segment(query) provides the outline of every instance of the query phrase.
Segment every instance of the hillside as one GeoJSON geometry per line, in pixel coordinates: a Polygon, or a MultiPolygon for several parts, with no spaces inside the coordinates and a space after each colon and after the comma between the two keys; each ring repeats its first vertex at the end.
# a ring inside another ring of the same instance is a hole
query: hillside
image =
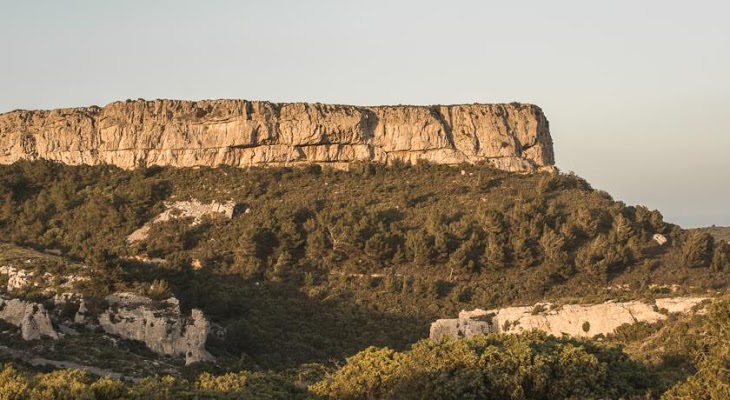
{"type": "MultiPolygon", "coordinates": [[[[87,373],[142,379],[158,372],[223,389],[237,379],[262,383],[256,390],[280,390],[280,399],[304,394],[299,387],[320,381],[318,395],[333,396],[339,378],[323,383],[324,373],[337,374],[332,365],[373,346],[404,352],[427,337],[431,321],[452,317],[465,309],[528,305],[547,300],[562,304],[641,299],[687,295],[716,296],[726,290],[730,275],[730,247],[704,232],[688,231],[664,222],[659,212],[620,203],[571,174],[514,174],[482,163],[457,166],[355,163],[346,171],[313,165],[303,168],[145,168],[125,170],[110,166],[67,166],[43,160],[0,166],[0,235],[6,243],[0,247],[0,260],[8,271],[5,295],[42,308],[31,317],[42,323],[50,317],[62,340],[24,341],[13,326],[2,329],[0,355],[28,373],[54,366],[86,369],[87,373]],[[186,362],[209,358],[215,361],[184,366],[176,343],[179,335],[203,335],[199,354],[186,353],[186,362]],[[163,331],[139,337],[134,320],[142,316],[163,331]],[[199,375],[201,369],[218,374],[241,371],[238,377],[199,375]],[[71,291],[71,302],[58,301],[71,291]],[[119,340],[118,333],[139,341],[119,340]]],[[[684,379],[696,363],[673,367],[656,365],[635,371],[643,377],[631,388],[618,381],[597,381],[594,393],[636,393],[665,390],[684,379]],[[645,382],[655,372],[666,376],[659,387],[645,382]]],[[[584,356],[617,361],[601,349],[584,356]]],[[[546,346],[573,346],[572,342],[551,343],[546,346]]],[[[545,339],[526,335],[526,343],[545,339]]],[[[163,381],[148,382],[158,390],[163,381]]],[[[82,382],[95,382],[85,374],[82,382]]]]}
{"type": "Polygon", "coordinates": [[[281,368],[345,357],[373,344],[400,349],[428,335],[430,321],[455,315],[460,309],[525,304],[547,299],[592,302],[614,299],[714,292],[725,288],[728,282],[727,245],[715,243],[708,234],[690,233],[662,221],[661,213],[616,202],[575,176],[549,174],[521,175],[500,171],[484,165],[464,165],[459,168],[425,164],[387,167],[370,163],[354,164],[349,172],[318,167],[256,169],[218,168],[184,169],[158,168],[127,171],[108,166],[65,166],[48,162],[24,162],[0,167],[0,231],[5,240],[27,247],[58,250],[70,259],[87,264],[93,284],[79,287],[89,304],[115,291],[146,293],[155,281],[164,281],[186,310],[197,307],[227,334],[209,339],[209,348],[221,360],[239,360],[249,367],[281,368]],[[230,219],[211,214],[194,223],[193,217],[173,218],[151,225],[146,239],[130,244],[126,237],[163,212],[166,204],[194,199],[203,203],[235,203],[230,219]],[[658,233],[668,240],[663,246],[651,238],[658,233]]]}
{"type": "Polygon", "coordinates": [[[711,226],[711,227],[698,228],[694,230],[708,233],[713,236],[716,241],[722,241],[730,243],[730,227],[711,226]]]}

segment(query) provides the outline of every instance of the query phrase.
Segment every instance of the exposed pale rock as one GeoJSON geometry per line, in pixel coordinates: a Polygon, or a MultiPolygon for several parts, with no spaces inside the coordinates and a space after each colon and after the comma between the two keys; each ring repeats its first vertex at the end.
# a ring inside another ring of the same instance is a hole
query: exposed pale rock
{"type": "Polygon", "coordinates": [[[76,330],[70,327],[63,324],[59,324],[58,327],[60,332],[64,335],[74,336],[78,336],[79,334],[76,330]]]}
{"type": "Polygon", "coordinates": [[[32,277],[33,273],[21,269],[17,269],[11,266],[0,266],[0,274],[8,275],[7,287],[7,291],[9,292],[17,289],[21,289],[29,284],[32,277]]]}
{"type": "Polygon", "coordinates": [[[186,326],[186,330],[184,336],[186,352],[186,364],[204,361],[209,361],[213,359],[212,355],[205,349],[205,345],[210,329],[210,323],[205,317],[202,311],[194,308],[191,312],[190,323],[186,326]]]}
{"type": "Polygon", "coordinates": [[[444,337],[462,338],[487,333],[516,333],[533,330],[540,330],[556,336],[568,335],[576,337],[592,337],[599,334],[610,334],[621,325],[642,322],[652,323],[665,319],[666,315],[661,312],[663,308],[670,313],[687,313],[691,308],[708,298],[696,298],[656,299],[656,305],[648,304],[638,301],[622,302],[610,302],[592,305],[565,305],[559,306],[549,303],[539,303],[533,306],[484,310],[462,311],[457,319],[440,319],[431,324],[430,338],[436,340],[444,337]]]}
{"type": "Polygon", "coordinates": [[[74,317],[74,323],[81,325],[85,325],[88,326],[92,325],[90,321],[90,314],[87,308],[83,299],[81,299],[79,303],[79,307],[74,317]]]}
{"type": "Polygon", "coordinates": [[[664,235],[657,233],[655,233],[652,237],[652,238],[655,242],[661,246],[662,246],[667,243],[668,239],[664,235]]]}
{"type": "Polygon", "coordinates": [[[172,100],[140,101],[113,102],[102,108],[96,106],[45,111],[14,111],[0,115],[0,163],[11,163],[18,160],[48,159],[70,164],[110,164],[125,168],[157,165],[183,167],[230,165],[236,166],[273,165],[291,165],[303,163],[324,163],[344,169],[354,160],[369,160],[386,163],[424,159],[437,163],[450,164],[488,160],[496,167],[512,171],[527,172],[554,168],[553,151],[548,122],[539,107],[527,104],[482,104],[439,106],[389,106],[367,107],[300,103],[280,104],[259,101],[231,100],[184,101],[172,100]]]}
{"type": "MultiPolygon", "coordinates": [[[[0,273],[8,276],[7,290],[8,292],[19,289],[31,284],[36,287],[40,286],[37,282],[33,282],[34,272],[16,268],[9,266],[0,266],[0,273]]],[[[71,288],[75,282],[88,280],[90,278],[76,275],[66,275],[60,277],[60,288],[71,288]]],[[[47,272],[42,275],[42,282],[52,282],[55,277],[53,274],[47,272]]],[[[46,286],[44,288],[44,292],[52,292],[57,288],[46,286]]]]}
{"type": "Polygon", "coordinates": [[[36,340],[46,336],[57,340],[60,335],[54,330],[50,316],[42,304],[27,302],[17,299],[0,299],[0,319],[5,321],[20,328],[23,340],[36,340]]]}
{"type": "Polygon", "coordinates": [[[186,359],[186,364],[214,359],[204,347],[210,328],[209,322],[200,310],[193,309],[190,318],[183,317],[177,300],[173,298],[158,303],[148,298],[129,293],[118,293],[106,297],[110,307],[98,317],[100,326],[108,333],[128,339],[143,341],[155,353],[166,355],[184,355],[186,359]]]}
{"type": "Polygon", "coordinates": [[[192,225],[194,226],[201,223],[203,217],[207,215],[221,215],[227,219],[231,219],[235,208],[235,203],[230,201],[225,203],[212,202],[209,204],[204,204],[195,199],[191,201],[182,201],[165,203],[166,209],[151,221],[135,231],[127,237],[127,242],[132,243],[143,240],[147,237],[148,232],[153,224],[179,218],[193,218],[192,225]]]}
{"type": "MultiPolygon", "coordinates": [[[[676,298],[670,298],[656,299],[655,303],[658,309],[662,310],[662,309],[666,310],[670,313],[681,313],[686,312],[699,303],[700,303],[708,298],[690,298],[678,297],[676,298]]],[[[697,311],[700,314],[704,313],[704,308],[697,311]]]]}
{"type": "Polygon", "coordinates": [[[126,239],[128,243],[133,243],[144,240],[148,235],[149,231],[151,227],[151,223],[149,223],[144,225],[130,234],[126,239]]]}
{"type": "Polygon", "coordinates": [[[65,292],[58,294],[54,295],[53,300],[54,305],[62,305],[66,303],[80,301],[81,295],[76,293],[70,292],[65,292]]]}

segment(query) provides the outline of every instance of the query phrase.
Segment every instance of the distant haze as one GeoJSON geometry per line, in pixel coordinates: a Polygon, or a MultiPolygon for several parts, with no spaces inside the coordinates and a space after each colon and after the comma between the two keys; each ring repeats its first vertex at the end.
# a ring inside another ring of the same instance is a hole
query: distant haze
{"type": "Polygon", "coordinates": [[[723,1],[520,1],[214,1],[0,1],[0,111],[97,105],[130,98],[171,98],[184,99],[233,98],[354,104],[358,105],[483,103],[521,101],[540,105],[550,120],[558,167],[585,177],[592,185],[629,204],[642,204],[662,212],[666,220],[688,227],[714,224],[730,226],[730,3],[723,1]]]}

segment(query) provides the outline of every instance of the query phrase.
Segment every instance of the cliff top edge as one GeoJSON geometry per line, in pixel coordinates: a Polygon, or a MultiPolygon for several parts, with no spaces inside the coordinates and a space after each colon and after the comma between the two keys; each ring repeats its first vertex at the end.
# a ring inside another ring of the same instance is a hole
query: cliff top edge
{"type": "Polygon", "coordinates": [[[148,104],[166,103],[175,104],[187,104],[193,106],[201,104],[208,104],[230,102],[235,102],[259,104],[269,104],[277,106],[298,105],[306,105],[344,108],[367,109],[392,108],[420,108],[449,107],[482,106],[504,106],[533,108],[542,111],[538,105],[531,103],[515,101],[509,102],[491,102],[453,103],[449,104],[445,103],[433,104],[390,104],[368,105],[360,105],[337,103],[311,102],[300,101],[288,102],[279,102],[266,100],[231,98],[207,99],[192,100],[188,99],[154,99],[150,100],[140,98],[136,99],[116,100],[103,106],[93,105],[50,108],[21,108],[0,112],[0,116],[17,113],[28,112],[67,112],[93,110],[101,110],[110,107],[128,104],[137,104],[141,103],[148,104]]]}

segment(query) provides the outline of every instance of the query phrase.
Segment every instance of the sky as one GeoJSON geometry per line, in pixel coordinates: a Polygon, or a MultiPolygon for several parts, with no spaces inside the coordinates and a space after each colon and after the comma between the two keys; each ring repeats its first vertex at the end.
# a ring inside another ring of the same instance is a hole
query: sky
{"type": "Polygon", "coordinates": [[[0,0],[0,112],[22,109],[42,109],[105,104],[117,100],[144,98],[206,99],[231,98],[285,102],[302,101],[358,105],[487,103],[521,101],[539,105],[549,118],[557,163],[562,172],[572,171],[629,205],[641,204],[661,211],[667,221],[687,227],[730,224],[730,1],[519,1],[377,1],[319,0],[291,1],[150,1],[0,0]]]}

